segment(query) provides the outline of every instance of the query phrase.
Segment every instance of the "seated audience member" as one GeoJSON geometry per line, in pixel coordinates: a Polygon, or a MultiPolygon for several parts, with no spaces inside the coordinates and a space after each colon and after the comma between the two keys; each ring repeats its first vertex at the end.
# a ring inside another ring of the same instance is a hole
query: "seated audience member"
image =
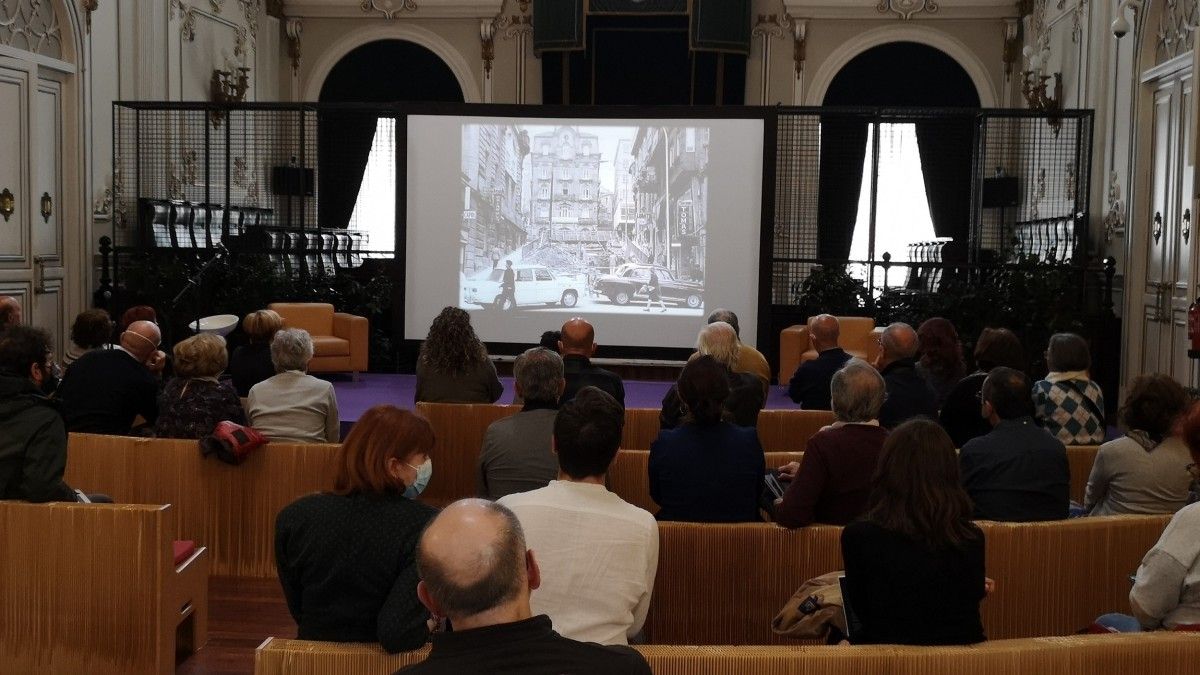
{"type": "Polygon", "coordinates": [[[445,307],[434,320],[427,336],[420,349],[416,369],[416,402],[455,403],[495,403],[503,392],[503,387],[485,347],[475,334],[467,311],[454,307],[445,307]]]}
{"type": "Polygon", "coordinates": [[[340,642],[378,642],[389,652],[417,649],[426,642],[428,614],[417,599],[415,590],[418,580],[415,551],[420,534],[438,511],[416,500],[433,473],[429,454],[434,444],[434,433],[425,418],[389,405],[378,405],[363,413],[338,451],[332,491],[302,497],[280,511],[275,522],[275,551],[278,574],[288,606],[298,626],[298,639],[340,642]]]}
{"type": "Polygon", "coordinates": [[[82,355],[67,371],[56,395],[62,402],[62,410],[68,431],[117,435],[131,434],[136,419],[139,415],[151,426],[157,419],[159,383],[155,373],[161,371],[166,356],[158,349],[161,338],[158,326],[148,321],[135,321],[119,336],[119,346],[110,350],[95,350],[82,355]]]}
{"type": "Polygon", "coordinates": [[[833,374],[844,366],[851,357],[838,346],[840,327],[837,318],[827,314],[821,314],[811,320],[808,327],[812,349],[819,353],[817,358],[801,364],[796,370],[789,383],[787,393],[790,398],[804,409],[829,410],[831,406],[830,397],[830,384],[833,374]]]}
{"type": "Polygon", "coordinates": [[[1032,417],[1032,404],[1027,376],[1010,368],[1000,367],[992,370],[986,378],[982,390],[981,413],[994,428],[987,435],[973,439],[962,447],[960,457],[963,484],[974,505],[975,519],[1019,522],[1056,520],[1068,517],[1070,473],[1065,448],[1061,442],[1036,425],[1032,417]]]}
{"type": "Polygon", "coordinates": [[[1046,378],[1033,384],[1033,396],[1037,418],[1045,429],[1067,445],[1086,445],[1103,443],[1106,433],[1103,396],[1100,386],[1089,378],[1090,356],[1086,341],[1080,336],[1069,333],[1058,333],[1050,338],[1046,354],[1047,364],[1050,370],[1046,378]]]}
{"type": "Polygon", "coordinates": [[[493,422],[486,431],[478,463],[478,496],[495,500],[512,493],[524,492],[544,487],[558,475],[558,463],[552,449],[552,435],[559,399],[565,386],[562,359],[554,352],[538,347],[526,351],[515,359],[514,372],[516,394],[524,403],[520,412],[493,422]]]}
{"type": "Polygon", "coordinates": [[[917,418],[894,429],[884,444],[864,518],[845,527],[841,536],[846,592],[843,600],[861,624],[850,636],[854,644],[952,645],[984,642],[985,638],[978,606],[992,586],[985,576],[985,540],[982,532],[971,520],[971,503],[961,487],[953,443],[935,422],[917,418]]]}
{"type": "Polygon", "coordinates": [[[174,348],[175,377],[167,384],[159,398],[159,413],[155,426],[155,435],[164,438],[199,439],[212,433],[218,423],[225,420],[245,425],[245,412],[237,395],[231,386],[217,380],[227,363],[228,357],[224,338],[214,334],[199,334],[177,343],[174,348]]]}
{"type": "Polygon", "coordinates": [[[973,354],[978,370],[962,379],[946,396],[942,403],[939,421],[950,436],[956,447],[961,448],[971,439],[987,434],[990,430],[989,422],[980,416],[980,392],[987,374],[993,369],[1001,366],[1020,371],[1026,370],[1025,354],[1019,338],[1010,330],[985,328],[977,340],[973,354]]]}
{"type": "MultiPolygon", "coordinates": [[[[737,362],[740,342],[733,327],[723,322],[708,323],[701,329],[692,359],[707,355],[712,357],[725,368],[729,387],[729,394],[723,403],[723,418],[736,425],[750,427],[756,426],[759,412],[764,407],[766,391],[758,377],[750,373],[736,372],[733,368],[737,362]]],[[[672,385],[663,399],[660,414],[660,429],[671,429],[678,426],[685,413],[676,385],[672,385]]]]}
{"type": "Polygon", "coordinates": [[[640,632],[647,615],[658,563],[658,527],[653,515],[622,500],[604,487],[606,474],[621,442],[625,411],[611,396],[593,387],[585,387],[559,411],[554,427],[554,445],[560,468],[558,479],[541,489],[502,498],[499,503],[511,509],[520,521],[530,547],[536,552],[543,568],[542,585],[532,595],[532,611],[549,616],[559,633],[574,640],[623,645],[640,632]]]}
{"type": "Polygon", "coordinates": [[[242,321],[242,329],[248,339],[248,343],[236,348],[230,357],[228,371],[238,396],[246,397],[253,386],[275,375],[275,369],[271,359],[271,343],[275,335],[283,326],[283,321],[279,314],[272,310],[264,309],[247,314],[242,321]]]}
{"type": "Polygon", "coordinates": [[[335,392],[331,383],[308,375],[306,371],[313,356],[313,344],[309,333],[301,329],[282,329],[276,333],[271,344],[271,356],[277,374],[251,388],[246,405],[250,425],[272,441],[299,443],[337,443],[340,437],[339,416],[335,392]]]}
{"type": "MultiPolygon", "coordinates": [[[[1111,614],[1100,617],[1096,622],[1117,632],[1133,632],[1159,630],[1195,629],[1200,626],[1200,503],[1194,503],[1179,510],[1169,522],[1158,541],[1144,557],[1136,573],[1128,601],[1133,615],[1111,614]]],[[[1200,407],[1193,406],[1182,422],[1182,437],[1190,452],[1192,464],[1189,469],[1200,463],[1200,407]]]]}
{"type": "Polygon", "coordinates": [[[154,308],[148,305],[136,305],[127,309],[122,315],[118,325],[121,331],[128,330],[133,323],[140,321],[147,321],[157,325],[158,321],[157,314],[154,308]]]}
{"type": "Polygon", "coordinates": [[[736,362],[732,368],[735,372],[753,374],[763,381],[764,388],[769,386],[772,376],[769,364],[763,354],[753,347],[740,341],[740,328],[737,315],[732,311],[725,309],[715,309],[707,318],[708,325],[718,322],[728,323],[732,327],[739,340],[738,344],[739,350],[736,362]]]}
{"type": "Polygon", "coordinates": [[[594,386],[614,397],[623,407],[625,398],[623,382],[617,374],[594,365],[589,361],[597,348],[593,326],[582,318],[572,318],[562,325],[559,351],[563,358],[566,384],[566,388],[560,400],[560,405],[572,399],[579,390],[586,386],[594,386]]]}
{"type": "Polygon", "coordinates": [[[37,503],[55,501],[77,502],[76,493],[63,480],[67,457],[67,433],[63,420],[55,406],[43,392],[53,389],[53,363],[51,337],[44,330],[15,324],[0,334],[0,429],[0,500],[24,500],[37,503]]]}
{"type": "Polygon", "coordinates": [[[73,322],[70,333],[70,343],[67,348],[62,361],[64,367],[68,366],[86,353],[109,345],[112,338],[113,323],[108,313],[102,309],[90,309],[80,313],[73,322]]]}
{"type": "Polygon", "coordinates": [[[0,335],[11,328],[18,326],[22,324],[22,308],[18,300],[13,297],[5,295],[0,295],[0,335]]]}
{"type": "Polygon", "coordinates": [[[1176,433],[1176,424],[1190,406],[1190,400],[1185,390],[1169,376],[1158,374],[1137,377],[1132,383],[1120,415],[1128,435],[1101,445],[1090,474],[1084,500],[1084,510],[1091,515],[1142,514],[1174,513],[1187,504],[1192,477],[1185,467],[1191,462],[1187,447],[1176,433]]]}
{"type": "Polygon", "coordinates": [[[561,340],[561,331],[545,331],[540,338],[539,346],[559,354],[559,343],[561,340]]]}
{"type": "Polygon", "coordinates": [[[765,473],[765,457],[755,429],[737,426],[722,420],[724,402],[729,394],[727,368],[710,356],[700,356],[686,365],[677,383],[679,394],[688,411],[678,428],[662,430],[650,447],[648,472],[651,497],[661,508],[656,518],[665,521],[720,522],[749,522],[759,520],[758,501],[765,473]]]}
{"type": "Polygon", "coordinates": [[[963,356],[962,346],[955,328],[951,322],[941,317],[934,317],[923,322],[917,331],[920,347],[920,355],[917,365],[917,371],[924,376],[936,395],[939,409],[949,393],[966,374],[966,366],[963,356]]]}
{"type": "Polygon", "coordinates": [[[465,673],[487,673],[491,675],[606,675],[612,673],[650,675],[651,671],[643,656],[628,647],[606,646],[569,639],[555,632],[549,616],[533,614],[530,595],[541,586],[541,573],[533,550],[527,550],[522,526],[512,511],[494,502],[472,499],[452,503],[431,522],[421,537],[417,553],[421,578],[416,595],[436,618],[449,620],[454,632],[435,632],[427,660],[397,671],[408,675],[459,675],[465,673]]]}
{"type": "Polygon", "coordinates": [[[782,499],[775,502],[774,519],[781,526],[794,528],[816,523],[844,525],[858,518],[866,509],[872,477],[888,431],[880,426],[878,416],[886,394],[886,386],[880,374],[862,359],[853,359],[833,376],[831,385],[832,405],[836,422],[813,435],[807,442],[803,463],[793,462],[780,468],[781,475],[792,479],[782,499]]]}
{"type": "Polygon", "coordinates": [[[878,358],[877,365],[886,384],[887,397],[879,413],[880,424],[889,429],[917,416],[937,418],[937,395],[925,377],[918,371],[916,358],[920,345],[917,333],[906,323],[893,323],[884,330],[880,339],[881,350],[878,358]]]}

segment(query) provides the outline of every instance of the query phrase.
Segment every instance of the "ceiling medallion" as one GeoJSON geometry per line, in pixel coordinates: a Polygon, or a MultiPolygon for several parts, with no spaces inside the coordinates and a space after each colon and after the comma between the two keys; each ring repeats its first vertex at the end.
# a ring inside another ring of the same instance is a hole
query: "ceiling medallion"
{"type": "Polygon", "coordinates": [[[414,0],[362,0],[360,5],[361,9],[364,13],[377,12],[382,13],[385,19],[393,19],[399,14],[403,12],[414,12],[419,8],[414,0]]]}
{"type": "Polygon", "coordinates": [[[893,12],[899,15],[900,19],[904,21],[910,20],[914,15],[923,12],[931,14],[937,13],[939,6],[934,0],[880,0],[876,8],[879,13],[884,13],[893,12]]]}

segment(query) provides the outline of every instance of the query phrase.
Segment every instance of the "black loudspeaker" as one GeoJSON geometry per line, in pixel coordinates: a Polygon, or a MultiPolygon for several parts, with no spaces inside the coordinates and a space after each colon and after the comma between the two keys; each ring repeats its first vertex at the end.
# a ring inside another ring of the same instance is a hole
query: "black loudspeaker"
{"type": "Polygon", "coordinates": [[[983,208],[1003,208],[1014,207],[1018,205],[1018,195],[1019,191],[1017,178],[1013,176],[989,178],[983,180],[982,203],[983,208]]]}
{"type": "Polygon", "coordinates": [[[309,197],[314,196],[314,169],[292,166],[277,166],[272,169],[272,191],[274,195],[291,196],[304,196],[309,197]]]}

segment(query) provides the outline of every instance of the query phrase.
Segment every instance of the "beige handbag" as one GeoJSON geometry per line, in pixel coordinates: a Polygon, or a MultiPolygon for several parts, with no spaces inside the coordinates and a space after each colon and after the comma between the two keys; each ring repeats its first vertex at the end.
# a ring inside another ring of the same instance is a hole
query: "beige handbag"
{"type": "Polygon", "coordinates": [[[771,626],[774,634],[799,639],[824,639],[831,626],[846,634],[847,630],[839,577],[845,576],[843,570],[825,574],[806,581],[793,595],[773,620],[771,626]]]}

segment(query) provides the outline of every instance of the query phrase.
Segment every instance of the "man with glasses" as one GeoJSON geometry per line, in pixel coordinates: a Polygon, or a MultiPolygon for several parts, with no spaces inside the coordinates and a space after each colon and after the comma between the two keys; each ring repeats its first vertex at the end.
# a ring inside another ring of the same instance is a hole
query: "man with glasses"
{"type": "Polygon", "coordinates": [[[147,425],[153,425],[158,413],[157,398],[159,387],[157,373],[161,372],[166,357],[159,349],[161,335],[157,325],[148,321],[136,321],[120,335],[118,347],[111,350],[96,350],[85,354],[72,364],[56,395],[63,403],[63,415],[69,431],[129,436],[134,430],[135,420],[140,416],[147,425]]]}

